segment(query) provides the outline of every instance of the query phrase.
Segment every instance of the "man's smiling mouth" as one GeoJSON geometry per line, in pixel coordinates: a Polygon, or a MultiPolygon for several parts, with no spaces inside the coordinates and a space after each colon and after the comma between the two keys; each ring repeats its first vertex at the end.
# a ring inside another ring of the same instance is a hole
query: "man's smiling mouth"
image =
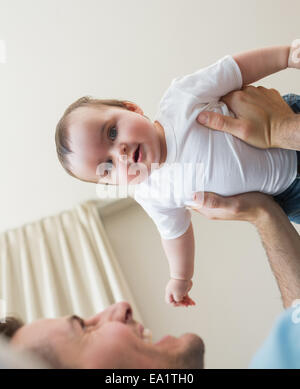
{"type": "Polygon", "coordinates": [[[152,343],[152,333],[149,329],[145,328],[144,330],[143,328],[142,338],[144,342],[148,343],[152,343]]]}

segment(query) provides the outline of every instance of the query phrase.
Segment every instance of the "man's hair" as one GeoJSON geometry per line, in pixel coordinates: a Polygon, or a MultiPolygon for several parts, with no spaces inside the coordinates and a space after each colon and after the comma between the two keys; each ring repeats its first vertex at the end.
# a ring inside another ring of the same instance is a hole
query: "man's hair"
{"type": "MultiPolygon", "coordinates": [[[[62,364],[57,355],[55,351],[48,341],[44,342],[40,342],[42,343],[29,348],[25,348],[24,350],[35,355],[42,361],[52,368],[57,369],[68,368],[62,364]]],[[[24,326],[24,324],[22,320],[18,318],[12,316],[8,316],[0,321],[0,333],[4,338],[10,342],[15,334],[20,328],[24,326]]]]}
{"type": "Polygon", "coordinates": [[[80,98],[73,103],[68,107],[59,121],[56,127],[55,137],[56,149],[59,161],[67,173],[74,177],[86,182],[90,182],[90,181],[82,179],[74,175],[72,171],[69,156],[73,153],[70,146],[70,140],[68,128],[70,115],[77,109],[83,107],[96,107],[100,108],[106,106],[117,107],[127,109],[125,102],[121,100],[109,99],[108,100],[102,99],[94,99],[88,96],[85,96],[80,98]]]}
{"type": "Polygon", "coordinates": [[[0,334],[6,338],[7,340],[11,340],[11,338],[15,335],[16,331],[24,325],[24,324],[21,319],[11,316],[9,316],[0,320],[0,334]]]}

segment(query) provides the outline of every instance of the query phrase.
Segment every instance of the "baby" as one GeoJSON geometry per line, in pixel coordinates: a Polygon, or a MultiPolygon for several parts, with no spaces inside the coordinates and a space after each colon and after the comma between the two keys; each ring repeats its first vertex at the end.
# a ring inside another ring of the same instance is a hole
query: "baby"
{"type": "Polygon", "coordinates": [[[300,68],[300,43],[297,39],[291,46],[271,47],[225,57],[208,67],[173,81],[160,101],[157,114],[153,122],[143,114],[142,109],[133,102],[114,100],[98,100],[85,97],[78,100],[67,109],[57,125],[56,134],[56,144],[59,160],[68,173],[83,181],[106,184],[135,184],[135,199],[146,211],[154,221],[161,235],[163,247],[169,262],[170,276],[165,295],[166,302],[176,306],[186,306],[195,304],[188,294],[191,288],[194,269],[194,238],[189,207],[193,205],[194,193],[207,191],[226,196],[253,191],[260,191],[274,196],[292,220],[300,223],[300,206],[293,197],[297,184],[300,192],[299,167],[296,151],[279,149],[262,150],[248,145],[230,134],[211,130],[201,125],[197,120],[201,111],[209,110],[233,116],[220,98],[230,92],[288,67],[300,68]]]}

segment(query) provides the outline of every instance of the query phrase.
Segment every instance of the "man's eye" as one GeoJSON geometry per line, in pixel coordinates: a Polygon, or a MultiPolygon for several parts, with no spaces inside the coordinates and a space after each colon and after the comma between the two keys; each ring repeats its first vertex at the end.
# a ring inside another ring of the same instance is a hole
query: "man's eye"
{"type": "Polygon", "coordinates": [[[76,316],[78,315],[73,315],[71,318],[71,320],[77,321],[81,328],[84,329],[86,328],[84,320],[80,317],[76,316]]]}
{"type": "Polygon", "coordinates": [[[115,140],[115,139],[117,136],[117,130],[115,126],[111,127],[110,127],[108,131],[108,136],[111,140],[115,140]]]}
{"type": "MultiPolygon", "coordinates": [[[[113,165],[113,163],[112,159],[108,159],[106,163],[112,165],[113,165]]],[[[111,167],[112,169],[112,166],[111,167]]]]}

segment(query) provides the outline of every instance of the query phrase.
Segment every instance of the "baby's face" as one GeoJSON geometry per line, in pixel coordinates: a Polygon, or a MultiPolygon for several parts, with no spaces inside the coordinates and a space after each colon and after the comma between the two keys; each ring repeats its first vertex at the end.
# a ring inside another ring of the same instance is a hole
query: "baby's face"
{"type": "Polygon", "coordinates": [[[113,107],[80,107],[71,114],[69,125],[70,148],[73,152],[70,156],[71,168],[73,173],[79,178],[93,182],[113,184],[137,184],[146,178],[145,172],[150,175],[151,163],[161,163],[161,134],[158,129],[157,125],[142,115],[142,112],[138,106],[130,107],[136,111],[113,107]]]}

